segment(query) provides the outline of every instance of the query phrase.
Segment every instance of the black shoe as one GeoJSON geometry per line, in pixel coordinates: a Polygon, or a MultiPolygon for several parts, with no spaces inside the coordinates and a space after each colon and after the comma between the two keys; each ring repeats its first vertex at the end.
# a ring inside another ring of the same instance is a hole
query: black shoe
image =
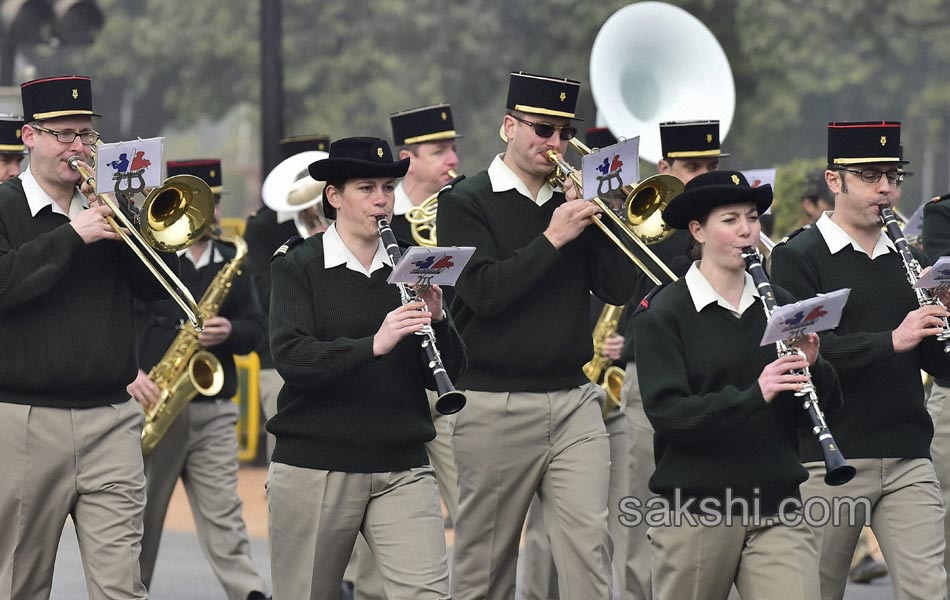
{"type": "Polygon", "coordinates": [[[347,581],[343,581],[341,585],[339,600],[354,600],[354,583],[347,581]]]}
{"type": "Polygon", "coordinates": [[[871,555],[867,555],[850,571],[849,578],[851,582],[858,583],[868,583],[875,579],[883,577],[888,574],[888,570],[884,561],[874,559],[871,555]]]}

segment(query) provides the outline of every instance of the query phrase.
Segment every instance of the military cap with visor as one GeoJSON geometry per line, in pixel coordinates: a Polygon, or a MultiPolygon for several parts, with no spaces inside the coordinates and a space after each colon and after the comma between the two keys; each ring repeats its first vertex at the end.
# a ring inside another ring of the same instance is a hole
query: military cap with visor
{"type": "Polygon", "coordinates": [[[715,158],[729,157],[729,154],[721,152],[720,143],[719,120],[697,120],[695,121],[675,121],[660,123],[661,146],[664,159],[715,158]]]}
{"type": "Polygon", "coordinates": [[[281,152],[282,159],[286,159],[292,156],[305,152],[316,151],[323,152],[327,151],[331,143],[330,136],[325,134],[314,134],[316,135],[295,136],[281,139],[279,143],[281,152]]]}
{"type": "Polygon", "coordinates": [[[24,121],[21,117],[13,115],[0,115],[0,154],[23,154],[25,150],[25,146],[22,141],[21,129],[24,121]]]}
{"type": "Polygon", "coordinates": [[[169,177],[180,175],[189,175],[197,177],[203,180],[210,188],[213,194],[220,194],[224,193],[221,170],[221,163],[220,159],[212,159],[195,159],[171,161],[167,161],[166,165],[167,175],[169,177]]]}
{"type": "Polygon", "coordinates": [[[444,103],[397,112],[389,116],[392,129],[394,146],[403,146],[427,142],[433,142],[456,139],[462,137],[455,129],[451,106],[444,103]]]}
{"type": "Polygon", "coordinates": [[[100,117],[92,109],[92,91],[90,78],[82,76],[61,76],[33,80],[21,84],[21,99],[26,123],[68,116],[79,116],[100,117]]]}
{"type": "Polygon", "coordinates": [[[844,166],[858,164],[893,163],[899,165],[909,164],[909,161],[903,160],[900,135],[901,131],[901,122],[895,121],[839,122],[828,122],[828,164],[844,166]]]}
{"type": "Polygon", "coordinates": [[[508,109],[536,115],[560,117],[575,120],[582,120],[575,116],[575,111],[580,88],[580,82],[564,78],[558,78],[521,72],[511,72],[506,105],[508,109]]]}

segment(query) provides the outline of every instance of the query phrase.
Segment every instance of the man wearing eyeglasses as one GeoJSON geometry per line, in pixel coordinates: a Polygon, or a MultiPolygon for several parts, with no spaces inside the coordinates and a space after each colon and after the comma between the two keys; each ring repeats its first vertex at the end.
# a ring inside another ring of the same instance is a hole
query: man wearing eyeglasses
{"type": "Polygon", "coordinates": [[[18,175],[22,172],[21,165],[24,157],[25,147],[23,143],[21,130],[23,123],[22,118],[12,115],[0,115],[0,183],[18,175]]]}
{"type": "Polygon", "coordinates": [[[562,192],[545,181],[552,168],[546,152],[563,153],[574,134],[575,107],[580,84],[572,80],[512,72],[503,124],[508,146],[486,170],[462,181],[440,196],[437,223],[440,245],[474,246],[477,250],[458,281],[452,311],[469,353],[469,369],[456,385],[468,394],[468,404],[457,416],[453,437],[460,489],[453,569],[453,598],[513,599],[517,558],[523,522],[533,495],[538,493],[551,541],[562,596],[573,598],[608,598],[611,570],[607,542],[609,447],[596,389],[580,369],[593,353],[588,317],[591,291],[607,303],[624,304],[632,296],[637,270],[603,234],[588,227],[599,209],[578,198],[570,185],[562,192]]]}
{"type": "MultiPolygon", "coordinates": [[[[33,600],[49,598],[57,548],[67,516],[71,516],[78,536],[90,599],[147,599],[138,568],[146,485],[139,439],[143,423],[143,409],[128,397],[124,387],[137,371],[132,298],[148,300],[164,297],[165,291],[106,221],[111,209],[99,203],[90,189],[76,190],[81,177],[66,161],[75,155],[85,167],[99,134],[92,129],[91,79],[72,75],[29,81],[20,87],[26,123],[21,136],[32,157],[27,171],[0,184],[0,348],[5,350],[0,365],[0,555],[0,597],[33,600]]],[[[177,273],[177,256],[162,253],[163,261],[177,273]]]]}
{"type": "MultiPolygon", "coordinates": [[[[841,508],[842,523],[811,523],[820,552],[822,598],[842,599],[853,554],[864,520],[868,519],[885,555],[897,598],[918,599],[946,598],[947,586],[944,564],[943,505],[930,453],[933,425],[925,405],[920,369],[942,378],[950,375],[950,360],[935,337],[949,312],[941,306],[920,307],[908,280],[902,258],[881,228],[880,208],[893,205],[893,191],[903,178],[899,121],[833,122],[828,125],[828,165],[824,179],[835,197],[835,212],[822,215],[813,227],[804,229],[773,249],[771,266],[773,281],[801,299],[843,288],[852,289],[836,330],[822,334],[822,356],[830,361],[839,374],[844,400],[841,410],[825,416],[843,454],[858,471],[849,483],[833,488],[823,484],[825,468],[816,439],[809,430],[800,434],[800,454],[811,476],[800,488],[806,504],[820,500],[837,516],[843,499],[868,499],[870,513],[859,503],[857,512],[841,508]]],[[[926,265],[925,257],[914,249],[916,259],[926,265]]]]}

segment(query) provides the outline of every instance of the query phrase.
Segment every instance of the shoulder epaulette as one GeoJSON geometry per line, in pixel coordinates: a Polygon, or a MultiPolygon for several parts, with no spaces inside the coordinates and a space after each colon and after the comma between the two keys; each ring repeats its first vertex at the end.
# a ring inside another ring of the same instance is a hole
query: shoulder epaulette
{"type": "Polygon", "coordinates": [[[465,179],[465,175],[459,175],[454,178],[447,183],[439,190],[438,195],[440,196],[447,191],[451,189],[458,183],[465,179]]]}
{"type": "Polygon", "coordinates": [[[784,237],[779,241],[775,244],[778,245],[785,244],[790,240],[804,231],[810,229],[813,225],[808,224],[793,231],[784,237]]]}
{"type": "Polygon", "coordinates": [[[665,282],[654,287],[637,305],[632,316],[634,317],[641,313],[649,309],[650,304],[653,298],[656,294],[671,282],[665,282]]]}
{"type": "Polygon", "coordinates": [[[950,199],[950,193],[949,193],[934,198],[930,200],[931,203],[935,203],[944,201],[945,200],[950,199]]]}
{"type": "Polygon", "coordinates": [[[294,235],[289,239],[274,252],[272,259],[286,255],[289,251],[303,242],[305,239],[298,235],[294,235]]]}

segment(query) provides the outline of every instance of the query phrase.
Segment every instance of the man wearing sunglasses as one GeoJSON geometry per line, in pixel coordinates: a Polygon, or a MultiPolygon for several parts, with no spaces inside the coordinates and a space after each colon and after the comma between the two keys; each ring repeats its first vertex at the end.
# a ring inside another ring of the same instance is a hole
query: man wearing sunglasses
{"type": "Polygon", "coordinates": [[[452,311],[469,353],[469,368],[456,385],[468,394],[468,406],[456,416],[453,440],[459,476],[459,502],[453,570],[453,598],[508,599],[514,597],[516,564],[523,522],[532,497],[538,493],[551,541],[562,596],[574,598],[608,598],[611,570],[607,542],[609,447],[596,389],[580,369],[593,353],[588,315],[591,291],[607,303],[624,304],[632,295],[638,271],[602,233],[589,226],[599,209],[577,198],[570,185],[562,193],[544,180],[553,167],[545,153],[563,153],[575,131],[575,107],[580,85],[574,80],[512,72],[503,124],[508,147],[485,170],[458,183],[440,196],[437,224],[440,245],[474,246],[477,250],[458,281],[452,311]]]}
{"type": "MultiPolygon", "coordinates": [[[[828,164],[824,180],[835,196],[835,211],[822,215],[812,227],[801,230],[774,248],[771,260],[772,279],[800,299],[844,288],[852,289],[837,329],[821,335],[822,355],[833,364],[840,377],[844,401],[841,410],[825,416],[843,454],[858,471],[853,480],[835,488],[823,484],[825,468],[815,438],[809,430],[800,434],[800,454],[810,474],[800,491],[807,504],[819,499],[842,522],[812,523],[819,549],[821,594],[825,600],[843,597],[856,542],[867,518],[887,560],[897,598],[946,598],[947,584],[944,565],[943,504],[930,452],[934,428],[925,404],[920,372],[924,370],[937,377],[950,377],[950,359],[936,336],[949,312],[942,306],[920,307],[906,276],[905,266],[892,241],[881,231],[881,207],[894,205],[893,192],[903,178],[899,121],[833,122],[828,124],[828,164]],[[866,499],[871,507],[868,515],[859,503],[857,511],[837,510],[843,499],[866,499]]],[[[927,259],[913,248],[916,259],[924,266],[927,259]]]]}
{"type": "MultiPolygon", "coordinates": [[[[78,192],[80,176],[67,162],[74,155],[87,164],[99,135],[92,127],[92,91],[89,77],[67,76],[30,81],[20,86],[25,119],[21,137],[31,156],[28,170],[0,185],[0,348],[5,350],[0,366],[0,563],[0,597],[33,600],[49,598],[58,544],[68,515],[72,517],[81,551],[90,599],[147,599],[138,568],[145,502],[145,477],[139,439],[143,424],[143,409],[124,391],[137,370],[132,297],[150,300],[165,297],[164,290],[105,220],[111,213],[86,186],[78,192]]],[[[177,272],[177,255],[162,253],[162,260],[177,272]]]]}

